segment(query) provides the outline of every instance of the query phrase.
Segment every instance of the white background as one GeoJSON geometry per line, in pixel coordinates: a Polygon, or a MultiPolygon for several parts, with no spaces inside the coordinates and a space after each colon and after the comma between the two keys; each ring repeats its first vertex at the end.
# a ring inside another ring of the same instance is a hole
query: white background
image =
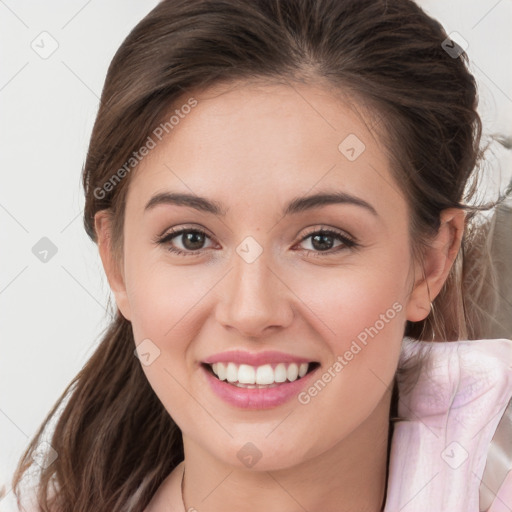
{"type": "MultiPolygon", "coordinates": [[[[91,354],[109,320],[107,304],[110,295],[96,247],[86,236],[82,223],[83,199],[80,176],[107,68],[114,53],[131,28],[156,5],[158,1],[112,0],[50,0],[43,2],[20,0],[0,0],[0,116],[1,122],[0,181],[0,319],[0,487],[5,484],[6,498],[0,502],[0,512],[13,510],[10,482],[13,469],[25,446],[57,399],[91,354]],[[46,30],[58,42],[58,48],[48,59],[42,59],[30,46],[46,30]],[[35,257],[31,248],[43,237],[48,237],[57,247],[57,254],[45,264],[35,257]]],[[[458,31],[470,45],[467,50],[472,62],[471,68],[480,83],[481,111],[486,131],[512,134],[512,0],[421,0],[420,4],[431,14],[440,19],[448,32],[458,31]]],[[[512,161],[509,154],[497,147],[496,158],[490,158],[489,182],[504,183],[509,175],[512,161]]]]}

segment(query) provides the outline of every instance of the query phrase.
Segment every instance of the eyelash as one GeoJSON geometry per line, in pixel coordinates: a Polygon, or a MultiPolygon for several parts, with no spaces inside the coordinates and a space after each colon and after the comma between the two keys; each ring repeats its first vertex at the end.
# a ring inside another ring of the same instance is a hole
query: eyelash
{"type": "MultiPolygon", "coordinates": [[[[313,235],[319,234],[332,236],[342,242],[342,245],[335,248],[323,251],[304,249],[307,253],[313,253],[317,256],[328,256],[339,252],[344,249],[354,249],[361,245],[345,234],[329,228],[317,228],[309,232],[298,242],[301,243],[313,235]]],[[[174,231],[170,231],[160,237],[157,237],[154,241],[158,244],[162,245],[184,233],[198,233],[207,237],[210,238],[206,232],[198,228],[183,228],[174,231]]],[[[206,249],[184,251],[176,248],[169,245],[168,250],[173,253],[182,256],[192,256],[199,255],[206,251],[206,249]]]]}

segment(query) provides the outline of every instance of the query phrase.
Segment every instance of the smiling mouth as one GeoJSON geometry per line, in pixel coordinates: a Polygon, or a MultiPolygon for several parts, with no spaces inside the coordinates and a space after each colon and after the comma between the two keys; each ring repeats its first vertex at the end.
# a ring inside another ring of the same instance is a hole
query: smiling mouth
{"type": "Polygon", "coordinates": [[[208,372],[219,380],[237,387],[252,389],[270,388],[293,382],[302,378],[315,370],[321,365],[317,362],[303,363],[299,364],[295,363],[287,363],[267,364],[255,367],[247,364],[238,364],[231,362],[219,362],[214,364],[200,363],[208,372]]]}

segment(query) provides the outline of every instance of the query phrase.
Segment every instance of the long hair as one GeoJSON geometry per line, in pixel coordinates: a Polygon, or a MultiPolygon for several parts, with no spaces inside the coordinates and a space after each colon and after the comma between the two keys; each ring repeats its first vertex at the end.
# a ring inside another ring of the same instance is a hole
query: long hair
{"type": "MultiPolygon", "coordinates": [[[[490,269],[487,252],[474,250],[477,238],[486,228],[471,222],[479,210],[488,207],[468,204],[476,189],[475,179],[481,158],[481,122],[477,112],[477,89],[464,53],[455,58],[446,51],[447,35],[442,26],[409,0],[162,0],[126,37],[109,66],[83,170],[85,199],[84,224],[88,236],[97,243],[93,217],[98,211],[107,209],[113,221],[112,244],[116,256],[122,259],[124,210],[129,182],[136,169],[139,152],[162,124],[167,127],[171,112],[193,108],[192,92],[220,83],[243,81],[325,83],[348,95],[379,118],[374,128],[386,143],[396,182],[402,189],[411,209],[410,230],[411,250],[417,258],[439,227],[440,212],[449,207],[464,208],[468,213],[462,248],[444,288],[433,302],[435,314],[420,322],[407,324],[404,335],[427,341],[483,337],[487,327],[481,296],[491,308],[493,299],[479,285],[487,271],[473,274],[475,268],[490,269]]],[[[60,397],[21,458],[12,483],[19,502],[19,486],[26,472],[35,465],[31,456],[46,439],[58,457],[40,469],[37,484],[38,510],[59,512],[142,511],[169,472],[183,459],[182,434],[151,388],[135,356],[132,326],[118,311],[115,319],[103,335],[96,351],[60,397]]]]}

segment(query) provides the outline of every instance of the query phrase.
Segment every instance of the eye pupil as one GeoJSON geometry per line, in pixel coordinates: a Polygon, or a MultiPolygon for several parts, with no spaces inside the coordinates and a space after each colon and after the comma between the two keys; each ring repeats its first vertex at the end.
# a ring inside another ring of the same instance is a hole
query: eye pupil
{"type": "Polygon", "coordinates": [[[315,249],[320,250],[328,250],[332,248],[333,244],[333,238],[331,235],[325,234],[317,234],[312,237],[312,244],[315,249]],[[329,239],[329,242],[325,243],[325,239],[329,239]],[[319,246],[318,247],[317,242],[319,242],[319,246]],[[320,241],[323,240],[323,242],[320,241]]]}
{"type": "Polygon", "coordinates": [[[184,244],[183,244],[186,249],[192,250],[196,249],[200,249],[204,241],[204,234],[197,232],[188,232],[183,235],[184,239],[183,240],[184,244]],[[189,241],[191,244],[190,246],[189,241]]]}

